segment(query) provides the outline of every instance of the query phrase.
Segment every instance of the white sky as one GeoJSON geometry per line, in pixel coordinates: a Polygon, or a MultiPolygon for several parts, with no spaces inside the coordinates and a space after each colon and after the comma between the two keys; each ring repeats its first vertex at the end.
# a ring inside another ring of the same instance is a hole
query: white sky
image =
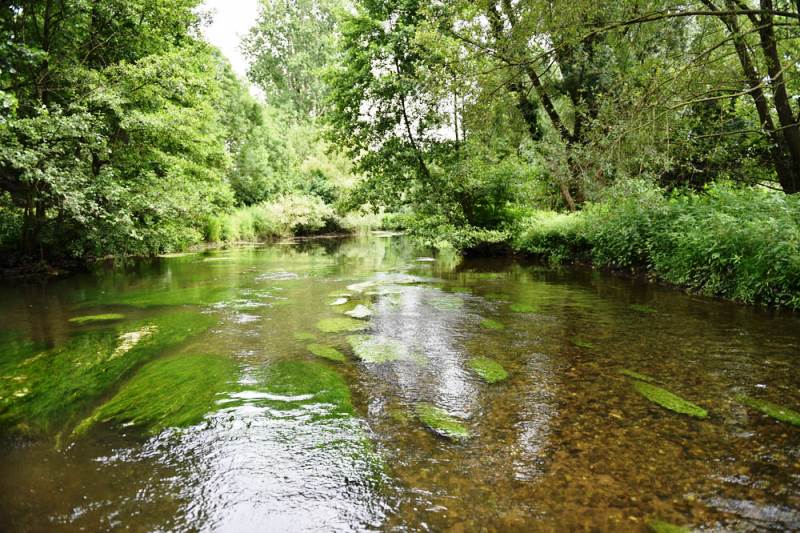
{"type": "Polygon", "coordinates": [[[240,50],[241,39],[256,22],[259,4],[258,0],[204,0],[201,10],[212,13],[213,19],[211,24],[203,28],[203,34],[206,40],[219,48],[231,63],[235,72],[242,77],[246,77],[248,63],[240,50]]]}

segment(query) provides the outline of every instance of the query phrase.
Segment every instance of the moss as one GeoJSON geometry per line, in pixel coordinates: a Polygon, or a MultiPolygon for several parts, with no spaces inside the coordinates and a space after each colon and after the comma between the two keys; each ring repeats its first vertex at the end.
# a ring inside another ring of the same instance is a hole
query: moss
{"type": "Polygon", "coordinates": [[[177,312],[157,316],[146,320],[115,325],[111,327],[77,334],[62,345],[36,354],[5,370],[0,380],[0,426],[24,433],[38,433],[70,424],[78,413],[85,409],[138,366],[191,336],[203,331],[212,325],[214,319],[208,315],[192,312],[177,312]]]}
{"type": "Polygon", "coordinates": [[[69,319],[69,322],[80,325],[89,323],[100,322],[105,322],[121,320],[125,318],[125,315],[117,313],[106,313],[108,314],[89,315],[76,317],[69,319]]]}
{"type": "Polygon", "coordinates": [[[441,436],[458,441],[467,440],[470,436],[470,432],[459,420],[453,417],[443,410],[429,403],[420,403],[415,407],[415,412],[420,421],[432,431],[441,436]]]}
{"type": "Polygon", "coordinates": [[[405,345],[399,341],[383,336],[361,335],[354,335],[346,337],[355,355],[364,362],[373,363],[383,363],[405,359],[409,359],[409,353],[405,345]]]}
{"type": "Polygon", "coordinates": [[[213,409],[219,394],[234,387],[237,365],[230,358],[213,355],[187,355],[183,354],[155,360],[143,366],[110,400],[99,407],[87,418],[77,426],[73,434],[81,434],[97,423],[111,423],[115,425],[133,425],[150,434],[156,434],[169,427],[185,427],[201,421],[204,415],[213,409]]]}
{"type": "Polygon", "coordinates": [[[777,420],[796,426],[800,426],[800,413],[791,409],[763,400],[752,398],[745,396],[736,396],[738,402],[757,410],[777,420]]]}
{"type": "Polygon", "coordinates": [[[441,296],[443,297],[434,298],[429,301],[430,305],[438,310],[443,311],[451,311],[460,309],[464,306],[464,302],[461,298],[454,296],[441,296]]]}
{"type": "Polygon", "coordinates": [[[511,305],[510,305],[509,309],[515,313],[537,313],[540,311],[538,307],[533,305],[520,303],[516,303],[511,305]]]}
{"type": "Polygon", "coordinates": [[[690,533],[691,531],[688,527],[680,526],[661,520],[655,519],[647,523],[648,528],[654,533],[690,533]]]}
{"type": "Polygon", "coordinates": [[[317,339],[315,338],[317,338],[315,334],[310,332],[295,332],[293,335],[294,338],[299,341],[312,341],[317,339]]]}
{"type": "Polygon", "coordinates": [[[582,348],[588,349],[592,349],[595,347],[594,344],[579,337],[571,337],[571,343],[576,346],[582,348]]]}
{"type": "Polygon", "coordinates": [[[498,321],[490,319],[483,319],[480,324],[483,328],[488,329],[497,330],[501,330],[505,328],[504,324],[498,321]]]}
{"type": "Polygon", "coordinates": [[[661,383],[654,378],[650,376],[627,369],[620,369],[619,373],[627,377],[637,380],[649,383],[661,383]]]}
{"type": "Polygon", "coordinates": [[[343,317],[341,318],[329,318],[320,320],[316,326],[319,330],[326,333],[349,332],[367,329],[368,325],[364,322],[356,319],[343,317]]]}
{"type": "Polygon", "coordinates": [[[502,381],[508,378],[508,373],[500,364],[493,360],[485,357],[473,357],[468,362],[468,367],[481,377],[485,381],[490,384],[502,381]]]}
{"type": "Polygon", "coordinates": [[[641,313],[649,313],[647,314],[657,313],[656,309],[652,307],[638,304],[632,304],[628,306],[631,309],[641,313]]]}
{"type": "Polygon", "coordinates": [[[635,381],[632,386],[643,396],[654,403],[674,412],[702,419],[708,417],[708,412],[704,409],[662,388],[640,381],[635,381]]]}
{"type": "Polygon", "coordinates": [[[345,355],[338,350],[331,346],[320,344],[310,344],[305,347],[316,356],[334,361],[341,362],[345,361],[345,355]]]}

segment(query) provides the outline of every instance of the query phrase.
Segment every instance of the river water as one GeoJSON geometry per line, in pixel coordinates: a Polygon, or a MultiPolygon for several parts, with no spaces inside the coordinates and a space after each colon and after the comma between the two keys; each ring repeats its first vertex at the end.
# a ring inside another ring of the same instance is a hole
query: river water
{"type": "Polygon", "coordinates": [[[4,283],[0,292],[0,530],[11,531],[126,529],[136,531],[395,531],[564,530],[667,531],[670,524],[691,529],[744,531],[800,529],[800,427],[763,412],[761,401],[800,411],[800,316],[712,300],[641,282],[579,269],[555,269],[503,259],[463,260],[418,249],[402,236],[374,235],[350,240],[320,240],[220,250],[141,262],[41,284],[4,283]],[[677,413],[645,397],[653,390],[669,391],[708,412],[707,418],[677,413]],[[486,361],[507,378],[489,384],[473,362],[486,361]],[[354,309],[370,315],[351,319],[354,309]]]}

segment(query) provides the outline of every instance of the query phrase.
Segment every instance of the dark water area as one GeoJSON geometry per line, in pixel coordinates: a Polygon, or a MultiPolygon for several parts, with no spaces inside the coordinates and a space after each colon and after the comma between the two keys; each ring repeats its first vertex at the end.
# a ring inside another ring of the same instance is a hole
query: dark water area
{"type": "Polygon", "coordinates": [[[464,259],[419,250],[401,236],[377,235],[355,239],[312,241],[230,249],[153,260],[41,284],[0,284],[0,531],[90,531],[116,529],[139,531],[514,531],[667,531],[667,524],[709,531],[800,530],[800,428],[793,417],[800,408],[800,315],[716,301],[641,282],[579,269],[556,269],[504,259],[464,259]],[[695,416],[672,411],[646,392],[668,392],[696,406],[695,416]]]}

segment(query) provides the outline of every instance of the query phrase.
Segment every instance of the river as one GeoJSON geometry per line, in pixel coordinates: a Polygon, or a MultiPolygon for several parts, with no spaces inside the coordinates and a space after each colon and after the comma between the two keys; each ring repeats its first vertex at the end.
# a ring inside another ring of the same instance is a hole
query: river
{"type": "Polygon", "coordinates": [[[324,239],[235,248],[149,260],[42,283],[0,284],[0,530],[17,531],[124,529],[134,531],[438,531],[521,530],[670,531],[670,526],[740,531],[800,529],[800,427],[792,409],[800,411],[800,315],[691,296],[674,289],[579,268],[553,268],[507,259],[462,259],[418,249],[402,235],[380,234],[351,239],[324,239]]]}

